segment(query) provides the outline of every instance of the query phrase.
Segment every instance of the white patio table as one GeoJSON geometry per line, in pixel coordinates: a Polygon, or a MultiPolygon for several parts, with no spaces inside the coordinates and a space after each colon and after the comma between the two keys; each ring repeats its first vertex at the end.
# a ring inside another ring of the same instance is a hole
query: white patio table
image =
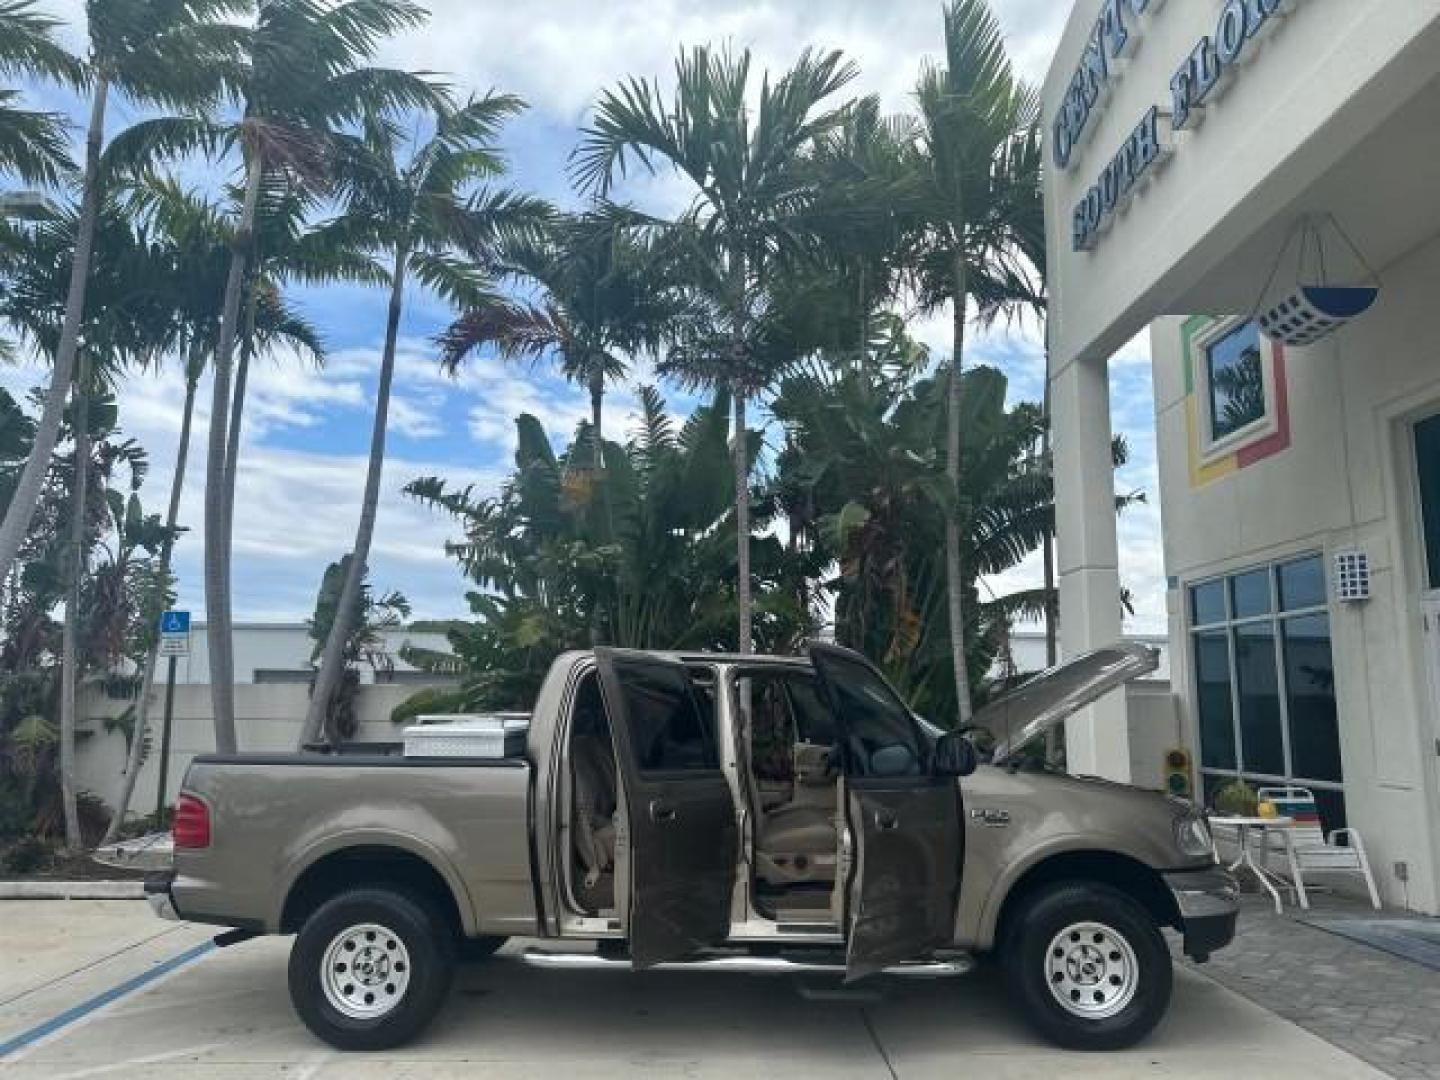
{"type": "Polygon", "coordinates": [[[1285,816],[1268,817],[1222,816],[1212,815],[1209,819],[1211,826],[1235,830],[1239,847],[1239,857],[1227,868],[1233,872],[1247,868],[1273,899],[1277,914],[1284,910],[1280,889],[1290,889],[1292,884],[1256,861],[1248,835],[1253,830],[1259,834],[1258,846],[1262,852],[1268,852],[1268,832],[1273,830],[1281,838],[1292,873],[1292,879],[1297,880],[1294,849],[1290,832],[1295,819],[1285,816]]]}

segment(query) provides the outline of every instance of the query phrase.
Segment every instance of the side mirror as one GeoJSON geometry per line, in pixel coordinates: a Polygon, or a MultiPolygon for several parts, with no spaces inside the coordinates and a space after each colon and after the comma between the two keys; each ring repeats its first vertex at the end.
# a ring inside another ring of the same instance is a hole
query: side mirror
{"type": "Polygon", "coordinates": [[[966,735],[956,732],[950,732],[941,737],[935,745],[933,764],[934,774],[939,776],[964,777],[971,775],[976,769],[978,764],[978,755],[972,743],[966,735]]]}

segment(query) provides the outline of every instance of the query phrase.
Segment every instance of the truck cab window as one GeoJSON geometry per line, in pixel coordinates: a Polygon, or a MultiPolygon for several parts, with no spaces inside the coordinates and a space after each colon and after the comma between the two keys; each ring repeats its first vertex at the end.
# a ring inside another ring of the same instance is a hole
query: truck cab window
{"type": "Polygon", "coordinates": [[[857,777],[902,777],[922,775],[926,767],[926,754],[914,719],[908,708],[868,665],[837,659],[829,662],[827,673],[833,708],[843,722],[847,735],[844,745],[848,774],[857,777]]]}
{"type": "Polygon", "coordinates": [[[642,772],[662,772],[719,769],[719,760],[714,732],[684,670],[647,666],[626,672],[622,687],[639,766],[642,772]]]}

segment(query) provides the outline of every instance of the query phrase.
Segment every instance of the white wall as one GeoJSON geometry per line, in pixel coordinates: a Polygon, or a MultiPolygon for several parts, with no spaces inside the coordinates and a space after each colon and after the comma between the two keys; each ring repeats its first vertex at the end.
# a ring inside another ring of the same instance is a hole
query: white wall
{"type": "MultiPolygon", "coordinates": [[[[244,751],[286,751],[295,749],[309,700],[308,687],[297,684],[256,685],[240,684],[235,687],[237,742],[244,751]]],[[[122,733],[106,734],[102,719],[119,715],[127,705],[92,691],[82,699],[80,734],[77,750],[78,788],[91,791],[112,806],[119,792],[127,747],[122,733]]],[[[215,751],[209,685],[185,685],[176,687],[167,801],[172,801],[186,767],[194,756],[215,751]]],[[[374,685],[359,688],[356,704],[360,725],[356,740],[398,741],[401,728],[390,721],[390,711],[420,689],[416,686],[374,685]]],[[[130,808],[134,813],[147,814],[154,811],[159,759],[162,691],[158,691],[152,715],[152,751],[139,776],[130,808]]]]}
{"type": "MultiPolygon", "coordinates": [[[[1440,241],[1432,239],[1395,264],[1381,269],[1385,289],[1375,310],[1317,346],[1286,352],[1293,442],[1290,449],[1202,487],[1190,488],[1179,319],[1157,321],[1152,334],[1167,573],[1184,583],[1310,550],[1333,551],[1353,545],[1369,553],[1373,572],[1373,599],[1361,605],[1330,605],[1347,806],[1350,822],[1362,831],[1387,902],[1440,912],[1436,738],[1440,731],[1426,685],[1421,653],[1419,534],[1412,507],[1413,469],[1404,455],[1410,417],[1440,408],[1440,363],[1434,342],[1436,293],[1440,278],[1440,241]],[[1393,872],[1396,860],[1410,864],[1408,889],[1393,872]]],[[[1184,635],[1183,590],[1170,595],[1175,687],[1186,697],[1193,677],[1184,635]]]]}
{"type": "MultiPolygon", "coordinates": [[[[314,644],[304,623],[240,623],[235,625],[233,637],[235,680],[241,684],[254,682],[256,670],[301,671],[308,667],[314,644]]],[[[446,653],[451,651],[448,640],[443,633],[419,633],[402,628],[380,632],[384,651],[390,655],[397,672],[413,672],[414,668],[400,659],[400,648],[406,644],[446,653]]],[[[191,636],[191,654],[177,661],[177,682],[184,684],[209,684],[209,669],[206,624],[202,621],[194,624],[191,636]]],[[[359,666],[362,683],[374,682],[374,672],[368,664],[362,662],[359,666]]],[[[162,664],[159,677],[163,679],[165,670],[162,664]]]]}

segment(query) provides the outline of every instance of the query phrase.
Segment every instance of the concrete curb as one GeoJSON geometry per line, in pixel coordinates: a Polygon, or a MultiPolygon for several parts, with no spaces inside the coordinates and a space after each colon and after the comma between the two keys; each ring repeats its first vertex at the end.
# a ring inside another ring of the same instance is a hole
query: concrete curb
{"type": "Polygon", "coordinates": [[[144,898],[143,882],[139,880],[81,881],[36,881],[0,881],[0,900],[53,900],[96,899],[133,900],[144,898]]]}

